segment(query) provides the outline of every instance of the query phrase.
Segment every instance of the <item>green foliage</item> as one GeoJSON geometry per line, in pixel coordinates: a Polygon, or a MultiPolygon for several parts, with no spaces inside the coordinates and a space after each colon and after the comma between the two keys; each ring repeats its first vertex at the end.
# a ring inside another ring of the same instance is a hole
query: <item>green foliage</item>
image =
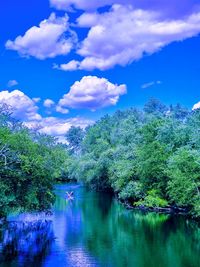
{"type": "Polygon", "coordinates": [[[175,202],[178,206],[191,206],[193,211],[194,210],[198,211],[199,207],[200,199],[200,154],[197,150],[192,150],[188,147],[183,147],[178,150],[169,160],[168,164],[167,173],[170,179],[168,183],[168,192],[171,200],[175,202]]]}
{"type": "Polygon", "coordinates": [[[158,115],[166,112],[167,111],[167,107],[157,99],[152,98],[145,104],[144,109],[145,112],[150,114],[154,114],[158,115]]]}
{"type": "Polygon", "coordinates": [[[55,138],[50,137],[45,135],[30,131],[19,123],[13,120],[7,112],[3,108],[0,112],[0,196],[0,217],[6,216],[11,211],[16,209],[31,210],[41,210],[48,209],[54,201],[53,186],[57,178],[58,178],[64,175],[64,171],[66,172],[69,155],[63,145],[57,144],[55,138]]]}
{"type": "Polygon", "coordinates": [[[132,181],[135,177],[136,171],[134,161],[135,163],[135,156],[132,147],[119,145],[114,151],[113,149],[112,159],[111,163],[109,166],[109,178],[111,182],[112,189],[116,192],[120,192],[127,185],[129,181],[132,181]]]}
{"type": "Polygon", "coordinates": [[[131,181],[120,191],[119,196],[119,198],[124,200],[128,199],[129,200],[134,200],[132,201],[136,202],[143,197],[143,195],[142,184],[138,181],[131,181]]]}
{"type": "Polygon", "coordinates": [[[186,207],[193,216],[200,216],[200,199],[199,195],[200,187],[199,183],[200,171],[200,139],[199,135],[200,127],[200,111],[190,111],[178,104],[175,106],[166,106],[156,99],[151,99],[145,106],[143,111],[132,109],[117,112],[111,116],[105,116],[87,129],[83,139],[79,144],[79,154],[75,153],[68,168],[69,177],[78,179],[97,190],[111,190],[119,196],[119,198],[144,205],[148,207],[164,207],[168,204],[186,207]]]}
{"type": "Polygon", "coordinates": [[[73,153],[79,153],[80,151],[80,145],[83,139],[84,135],[84,131],[80,127],[76,127],[72,126],[69,130],[66,135],[66,138],[69,144],[69,148],[72,152],[73,153]]]}
{"type": "Polygon", "coordinates": [[[168,204],[168,202],[164,199],[160,197],[160,195],[159,191],[158,191],[154,189],[153,189],[149,191],[148,190],[146,197],[145,195],[144,199],[139,201],[135,203],[138,206],[145,206],[151,208],[162,207],[166,207],[168,204]]]}

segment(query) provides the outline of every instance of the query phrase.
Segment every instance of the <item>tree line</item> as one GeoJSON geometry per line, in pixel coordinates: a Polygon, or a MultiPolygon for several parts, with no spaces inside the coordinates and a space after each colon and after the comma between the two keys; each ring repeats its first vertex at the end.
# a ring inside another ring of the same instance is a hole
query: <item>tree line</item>
{"type": "Polygon", "coordinates": [[[142,110],[133,108],[123,111],[118,111],[111,115],[106,115],[95,123],[84,130],[78,127],[72,127],[66,135],[67,145],[61,144],[54,137],[39,133],[38,131],[29,129],[20,122],[13,119],[12,114],[6,105],[0,105],[0,217],[4,217],[10,212],[17,209],[22,210],[44,210],[49,209],[56,198],[53,191],[55,182],[73,179],[82,182],[95,190],[111,191],[117,195],[119,199],[136,207],[157,208],[175,207],[185,209],[190,215],[200,218],[200,110],[190,111],[180,105],[174,105],[167,106],[155,99],[151,99],[142,110]]]}
{"type": "Polygon", "coordinates": [[[123,111],[118,111],[114,114],[110,116],[106,115],[92,126],[89,127],[84,131],[79,128],[72,127],[68,132],[67,137],[71,154],[71,160],[68,169],[68,173],[69,177],[83,182],[87,185],[96,190],[106,190],[114,192],[122,201],[128,201],[131,205],[135,206],[151,208],[164,207],[173,207],[182,208],[194,217],[200,217],[200,110],[190,111],[180,105],[174,105],[166,106],[156,99],[152,99],[144,106],[143,110],[133,108],[123,111]]]}
{"type": "Polygon", "coordinates": [[[9,107],[5,105],[1,105],[0,108],[0,197],[0,218],[5,216],[10,212],[18,210],[22,211],[33,210],[45,210],[50,208],[54,200],[53,186],[57,178],[61,178],[66,176],[66,171],[68,163],[69,154],[64,145],[58,144],[55,138],[47,135],[41,134],[36,131],[28,129],[20,122],[12,118],[12,114],[9,107]]]}

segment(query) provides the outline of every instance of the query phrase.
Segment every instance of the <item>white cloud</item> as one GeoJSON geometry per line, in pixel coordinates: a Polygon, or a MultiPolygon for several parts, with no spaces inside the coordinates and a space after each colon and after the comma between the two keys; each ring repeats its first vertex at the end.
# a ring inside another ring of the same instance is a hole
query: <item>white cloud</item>
{"type": "Polygon", "coordinates": [[[79,46],[77,53],[84,58],[81,62],[71,61],[65,64],[60,65],[59,68],[65,70],[72,70],[76,69],[91,70],[97,69],[104,70],[114,67],[116,65],[124,66],[140,59],[145,55],[149,55],[159,51],[165,46],[173,42],[183,40],[198,35],[200,31],[200,12],[193,13],[182,18],[163,18],[159,12],[141,9],[137,9],[130,5],[113,5],[109,12],[100,13],[83,13],[77,20],[78,26],[83,27],[90,27],[87,37],[83,41],[79,46]]]}
{"type": "Polygon", "coordinates": [[[48,99],[44,100],[44,104],[43,102],[44,107],[49,108],[53,107],[55,104],[55,102],[54,101],[50,99],[48,99]]]}
{"type": "Polygon", "coordinates": [[[65,142],[65,138],[64,137],[71,126],[80,127],[84,129],[85,128],[89,125],[93,124],[95,122],[94,121],[84,118],[79,117],[64,119],[62,119],[54,117],[45,117],[47,118],[42,118],[42,120],[38,122],[36,121],[31,121],[26,123],[26,126],[30,128],[34,128],[39,129],[40,132],[43,133],[57,137],[60,142],[65,142]]]}
{"type": "Polygon", "coordinates": [[[66,142],[64,137],[67,132],[71,126],[78,126],[84,129],[86,127],[94,123],[94,121],[86,118],[80,117],[74,117],[66,119],[62,119],[57,117],[42,117],[38,112],[38,107],[36,106],[34,101],[22,92],[18,90],[10,91],[0,91],[0,103],[8,105],[11,109],[13,113],[12,114],[13,117],[22,121],[27,127],[32,129],[36,129],[42,133],[54,136],[58,138],[60,142],[66,142]]]}
{"type": "Polygon", "coordinates": [[[64,108],[87,109],[94,110],[105,107],[109,106],[114,105],[118,102],[120,95],[126,94],[126,85],[122,84],[123,85],[117,85],[110,82],[104,78],[99,78],[95,76],[85,76],[80,81],[76,81],[71,87],[69,93],[65,94],[58,104],[58,107],[64,108]]]}
{"type": "MultiPolygon", "coordinates": [[[[50,3],[52,7],[54,7],[59,10],[69,10],[71,6],[79,9],[86,10],[97,9],[95,8],[101,7],[106,5],[111,4],[115,1],[113,0],[102,0],[98,1],[94,0],[50,0],[50,3]]],[[[122,1],[124,0],[119,0],[122,1]]]]}
{"type": "Polygon", "coordinates": [[[177,0],[50,0],[51,6],[59,10],[64,10],[73,11],[74,8],[79,9],[90,12],[96,10],[101,7],[107,6],[111,6],[114,4],[128,5],[132,5],[136,9],[152,10],[157,11],[164,17],[172,17],[176,18],[179,17],[183,17],[188,14],[199,10],[199,5],[198,0],[181,0],[183,1],[177,0]]]}
{"type": "Polygon", "coordinates": [[[192,110],[195,110],[200,109],[200,102],[196,103],[193,107],[192,110]]]}
{"type": "Polygon", "coordinates": [[[155,85],[160,85],[162,82],[158,80],[159,81],[154,81],[146,83],[145,83],[140,87],[143,89],[145,89],[151,87],[155,85]]]}
{"type": "Polygon", "coordinates": [[[57,107],[56,105],[56,110],[58,113],[67,114],[69,113],[69,110],[58,105],[57,107]]]}
{"type": "Polygon", "coordinates": [[[59,66],[55,64],[54,64],[53,68],[56,69],[62,70],[65,71],[73,71],[78,69],[80,64],[79,61],[73,60],[65,64],[62,64],[59,66]]]}
{"type": "Polygon", "coordinates": [[[83,27],[90,28],[92,26],[96,25],[98,22],[99,14],[96,12],[92,13],[84,13],[80,16],[77,19],[77,23],[79,27],[83,27]]]}
{"type": "Polygon", "coordinates": [[[12,87],[19,84],[18,83],[16,80],[10,80],[7,85],[8,87],[12,87]]]}
{"type": "Polygon", "coordinates": [[[56,106],[54,101],[51,99],[47,99],[45,100],[44,101],[43,106],[47,108],[46,112],[47,114],[51,114],[53,110],[56,110],[56,112],[64,114],[68,114],[69,112],[69,110],[65,108],[58,106],[56,106]]]}
{"type": "Polygon", "coordinates": [[[68,55],[73,48],[77,48],[76,53],[83,58],[79,61],[73,59],[60,65],[54,65],[54,68],[66,71],[83,70],[92,70],[97,69],[104,70],[112,68],[117,65],[124,66],[142,58],[145,55],[149,55],[158,51],[168,44],[198,35],[200,31],[200,4],[197,5],[195,0],[164,0],[160,1],[156,0],[96,0],[92,1],[84,0],[50,0],[51,6],[63,10],[69,10],[74,8],[81,9],[85,11],[82,15],[78,17],[76,26],[89,28],[88,34],[82,42],[78,43],[77,34],[70,29],[68,16],[58,17],[53,13],[48,19],[44,20],[37,26],[31,27],[23,36],[19,36],[13,41],[9,40],[5,43],[7,49],[18,51],[21,56],[27,57],[32,56],[40,59],[53,58],[59,55],[68,55]],[[104,12],[99,13],[98,8],[110,5],[110,9],[106,8],[104,12]]]}
{"type": "Polygon", "coordinates": [[[22,92],[18,90],[15,90],[10,92],[8,91],[0,91],[0,103],[4,103],[11,107],[13,112],[12,116],[16,118],[17,119],[25,121],[32,120],[33,120],[37,121],[41,119],[41,117],[38,113],[38,108],[33,100],[27,96],[22,92]]]}
{"type": "Polygon", "coordinates": [[[39,25],[39,27],[35,26],[31,28],[22,36],[18,36],[14,41],[8,40],[6,43],[6,48],[12,50],[18,51],[19,54],[26,57],[31,56],[35,57],[39,59],[52,58],[59,55],[67,55],[71,50],[75,41],[76,37],[75,33],[69,30],[68,16],[66,15],[63,17],[57,17],[53,12],[48,19],[42,21],[39,25]]]}
{"type": "Polygon", "coordinates": [[[41,100],[41,98],[37,97],[31,99],[36,103],[39,103],[41,100]]]}

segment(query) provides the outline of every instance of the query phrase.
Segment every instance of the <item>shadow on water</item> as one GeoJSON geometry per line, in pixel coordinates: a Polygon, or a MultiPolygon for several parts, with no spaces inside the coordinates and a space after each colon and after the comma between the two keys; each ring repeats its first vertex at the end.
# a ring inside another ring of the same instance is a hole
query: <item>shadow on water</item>
{"type": "Polygon", "coordinates": [[[9,218],[10,221],[1,233],[0,242],[0,251],[1,267],[33,266],[36,267],[65,267],[134,267],[200,267],[200,228],[196,223],[181,217],[163,214],[147,213],[131,210],[127,210],[112,197],[107,193],[97,193],[88,191],[86,188],[73,184],[71,185],[58,185],[55,190],[57,196],[55,204],[53,208],[53,215],[47,219],[40,214],[36,220],[33,215],[28,215],[28,219],[22,216],[16,216],[9,218]],[[66,199],[66,191],[74,191],[74,200],[70,200],[66,199]]]}
{"type": "Polygon", "coordinates": [[[36,262],[38,263],[37,266],[40,266],[41,259],[50,252],[51,245],[54,239],[53,229],[52,225],[52,221],[48,220],[38,220],[34,221],[14,221],[8,222],[4,225],[2,227],[0,231],[0,266],[35,266],[36,262]]]}

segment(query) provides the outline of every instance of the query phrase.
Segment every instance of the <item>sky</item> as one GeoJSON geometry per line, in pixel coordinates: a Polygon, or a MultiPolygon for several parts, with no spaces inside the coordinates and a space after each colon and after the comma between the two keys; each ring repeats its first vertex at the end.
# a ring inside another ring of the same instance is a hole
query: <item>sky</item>
{"type": "Polygon", "coordinates": [[[85,0],[6,0],[0,2],[0,103],[5,103],[12,107],[14,117],[23,121],[29,127],[40,128],[41,132],[54,135],[62,142],[67,131],[72,125],[84,128],[105,114],[134,106],[140,108],[152,97],[157,98],[166,104],[173,104],[180,103],[190,109],[200,107],[200,52],[200,0],[95,0],[91,1],[85,0]]]}

